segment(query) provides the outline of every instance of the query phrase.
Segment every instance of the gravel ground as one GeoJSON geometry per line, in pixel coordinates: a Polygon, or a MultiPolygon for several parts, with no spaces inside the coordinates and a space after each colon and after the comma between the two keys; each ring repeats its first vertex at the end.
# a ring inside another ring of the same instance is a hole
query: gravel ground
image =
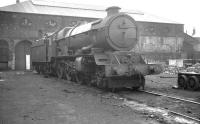
{"type": "Polygon", "coordinates": [[[15,72],[12,71],[8,72],[3,72],[1,75],[5,81],[0,81],[0,124],[160,124],[157,120],[143,115],[135,111],[130,109],[129,107],[121,106],[122,101],[113,99],[108,97],[113,95],[111,93],[107,93],[92,87],[83,86],[71,83],[64,80],[59,80],[55,78],[45,78],[40,75],[34,74],[31,72],[15,72]]]}
{"type": "Polygon", "coordinates": [[[192,91],[180,89],[175,89],[171,87],[178,85],[177,84],[177,75],[173,74],[175,75],[165,74],[160,74],[158,75],[152,75],[146,76],[146,90],[153,91],[155,91],[163,93],[174,96],[177,96],[185,98],[196,101],[200,102],[200,91],[192,91]]]}
{"type": "MultiPolygon", "coordinates": [[[[146,76],[146,90],[162,93],[172,96],[173,96],[190,100],[198,102],[200,102],[200,91],[192,91],[180,89],[176,89],[172,88],[173,86],[177,85],[177,75],[161,74],[160,75],[148,76],[146,76]]],[[[184,114],[188,116],[190,116],[200,120],[200,105],[190,103],[177,100],[173,100],[169,98],[163,97],[158,97],[153,99],[153,98],[147,96],[146,95],[147,99],[143,99],[145,103],[147,103],[151,106],[155,106],[160,107],[184,114]],[[147,100],[148,99],[150,100],[147,100]]]]}

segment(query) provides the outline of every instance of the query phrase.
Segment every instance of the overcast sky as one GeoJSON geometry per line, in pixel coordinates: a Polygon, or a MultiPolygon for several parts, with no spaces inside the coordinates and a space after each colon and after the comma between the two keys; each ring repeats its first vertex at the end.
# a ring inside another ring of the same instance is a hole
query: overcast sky
{"type": "MultiPolygon", "coordinates": [[[[193,28],[195,28],[196,32],[195,36],[200,37],[200,0],[49,0],[52,1],[71,3],[85,4],[103,6],[109,7],[107,6],[118,6],[124,9],[138,10],[158,16],[177,22],[182,23],[184,24],[188,34],[192,34],[193,28]]],[[[16,0],[1,0],[0,5],[0,7],[16,3],[16,0]]],[[[20,2],[25,1],[27,0],[20,0],[20,2]]]]}

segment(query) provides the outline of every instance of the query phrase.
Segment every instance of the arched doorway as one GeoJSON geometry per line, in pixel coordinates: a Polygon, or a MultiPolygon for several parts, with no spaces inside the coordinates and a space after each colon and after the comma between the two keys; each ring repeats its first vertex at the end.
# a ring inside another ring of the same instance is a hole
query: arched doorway
{"type": "Polygon", "coordinates": [[[4,40],[0,40],[0,70],[7,70],[8,68],[9,53],[9,47],[8,42],[4,40]]]}
{"type": "Polygon", "coordinates": [[[31,59],[30,54],[31,56],[31,49],[30,51],[31,46],[31,42],[29,41],[22,41],[18,43],[15,48],[15,70],[29,70],[31,65],[31,59]]]}

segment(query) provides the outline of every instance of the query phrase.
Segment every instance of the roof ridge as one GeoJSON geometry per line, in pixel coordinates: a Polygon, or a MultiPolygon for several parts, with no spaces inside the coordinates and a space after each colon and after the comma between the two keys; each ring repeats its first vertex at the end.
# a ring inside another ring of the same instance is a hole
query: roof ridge
{"type": "Polygon", "coordinates": [[[90,10],[105,11],[105,9],[108,7],[102,6],[91,5],[85,4],[70,3],[63,2],[59,2],[51,0],[30,0],[34,5],[38,5],[42,6],[42,5],[46,6],[57,7],[72,8],[76,9],[90,10]],[[86,6],[90,8],[88,9],[86,7],[86,6]],[[46,3],[41,3],[44,2],[46,3]],[[53,4],[50,3],[52,2],[53,4]],[[75,6],[77,7],[72,7],[75,6]],[[102,9],[97,9],[100,8],[102,9]]]}
{"type": "Polygon", "coordinates": [[[162,19],[163,20],[172,22],[180,24],[183,24],[181,23],[176,21],[163,17],[153,14],[146,12],[144,12],[144,14],[158,18],[162,19]]]}
{"type": "MultiPolygon", "coordinates": [[[[68,16],[86,17],[89,18],[102,18],[106,16],[106,11],[104,10],[108,7],[103,6],[99,6],[82,4],[60,2],[56,2],[53,0],[28,0],[15,4],[9,5],[4,7],[0,7],[0,11],[14,12],[25,13],[44,14],[49,15],[68,16]]],[[[134,18],[135,20],[140,21],[154,22],[163,23],[172,23],[177,24],[177,22],[173,21],[172,21],[168,19],[144,12],[136,10],[121,9],[123,10],[121,12],[128,14],[134,18]]]]}
{"type": "MultiPolygon", "coordinates": [[[[103,11],[104,12],[107,7],[108,9],[108,6],[100,6],[85,4],[70,3],[64,2],[59,2],[52,0],[47,0],[49,1],[45,0],[31,0],[34,5],[45,6],[55,7],[66,8],[78,9],[85,10],[101,11],[103,11]],[[36,2],[47,2],[44,4],[40,4],[36,2]],[[61,5],[56,5],[55,3],[64,3],[60,6],[61,5]],[[53,2],[54,4],[50,4],[49,2],[53,2]],[[78,8],[77,6],[78,4],[78,8]],[[63,5],[64,4],[66,5],[63,5]]],[[[133,14],[139,14],[143,15],[144,13],[138,10],[126,10],[122,9],[124,13],[133,14]]]]}

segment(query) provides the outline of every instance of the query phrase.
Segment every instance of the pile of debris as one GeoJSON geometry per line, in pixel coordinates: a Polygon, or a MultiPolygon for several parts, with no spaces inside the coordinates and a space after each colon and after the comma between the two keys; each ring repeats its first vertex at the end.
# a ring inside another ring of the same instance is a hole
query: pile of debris
{"type": "Polygon", "coordinates": [[[175,66],[165,66],[164,71],[163,73],[168,74],[177,74],[179,71],[179,67],[175,66]]]}
{"type": "Polygon", "coordinates": [[[173,74],[171,75],[178,74],[178,72],[183,71],[185,71],[187,69],[183,67],[171,66],[165,66],[163,73],[168,74],[173,74]]]}
{"type": "Polygon", "coordinates": [[[200,73],[200,63],[197,63],[192,66],[187,68],[186,71],[187,72],[191,72],[200,73]]]}
{"type": "Polygon", "coordinates": [[[191,66],[186,68],[184,67],[170,66],[165,66],[164,71],[163,73],[168,74],[177,74],[179,72],[187,72],[200,73],[200,63],[197,63],[191,66]]]}

